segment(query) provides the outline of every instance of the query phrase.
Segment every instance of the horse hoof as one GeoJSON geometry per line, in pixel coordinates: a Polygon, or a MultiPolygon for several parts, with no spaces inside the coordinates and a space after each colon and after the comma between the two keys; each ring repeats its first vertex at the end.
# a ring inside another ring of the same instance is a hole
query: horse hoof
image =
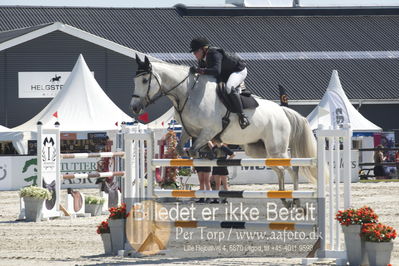
{"type": "Polygon", "coordinates": [[[197,158],[198,156],[197,155],[197,151],[191,148],[190,147],[188,154],[189,152],[189,156],[193,158],[197,158]]]}
{"type": "Polygon", "coordinates": [[[178,146],[179,147],[176,147],[177,154],[182,157],[187,155],[184,149],[183,148],[178,146]]]}
{"type": "Polygon", "coordinates": [[[283,206],[288,209],[291,209],[293,206],[293,201],[290,201],[283,198],[282,200],[281,198],[283,206]]]}

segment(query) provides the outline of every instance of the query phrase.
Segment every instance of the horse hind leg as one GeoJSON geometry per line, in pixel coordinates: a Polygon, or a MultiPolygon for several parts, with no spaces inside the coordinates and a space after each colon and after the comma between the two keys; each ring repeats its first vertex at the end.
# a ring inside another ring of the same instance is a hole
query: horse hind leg
{"type": "MultiPolygon", "coordinates": [[[[292,179],[293,185],[293,190],[296,191],[299,189],[299,168],[298,166],[294,166],[292,167],[288,167],[286,168],[290,175],[292,179]]],[[[294,197],[292,205],[295,207],[300,207],[300,199],[294,197]]]]}
{"type": "MultiPolygon", "coordinates": [[[[285,191],[285,185],[284,174],[284,170],[285,170],[283,166],[275,166],[270,168],[275,171],[277,175],[279,184],[279,191],[285,191]]],[[[286,198],[281,198],[282,204],[287,208],[291,208],[292,206],[292,202],[287,200],[286,198]]]]}
{"type": "MultiPolygon", "coordinates": [[[[293,166],[295,167],[287,167],[287,169],[290,174],[292,178],[293,186],[293,190],[295,191],[299,190],[299,167],[297,166],[293,166]]],[[[302,213],[305,217],[307,213],[307,208],[305,207],[301,207],[301,203],[299,198],[294,198],[292,202],[292,207],[295,208],[296,208],[297,212],[302,212],[302,213]]]]}

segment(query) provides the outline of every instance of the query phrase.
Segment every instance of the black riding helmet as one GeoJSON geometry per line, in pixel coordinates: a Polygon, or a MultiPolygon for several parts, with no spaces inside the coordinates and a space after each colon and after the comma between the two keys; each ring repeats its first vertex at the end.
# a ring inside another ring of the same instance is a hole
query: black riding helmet
{"type": "Polygon", "coordinates": [[[202,37],[198,37],[196,38],[195,38],[191,41],[190,46],[191,49],[190,52],[193,52],[199,49],[204,46],[209,46],[209,42],[206,38],[202,37]]]}

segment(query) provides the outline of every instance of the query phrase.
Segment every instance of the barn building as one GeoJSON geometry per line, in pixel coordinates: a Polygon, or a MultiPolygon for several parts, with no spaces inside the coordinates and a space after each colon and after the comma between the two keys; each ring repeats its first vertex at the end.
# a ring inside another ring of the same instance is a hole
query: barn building
{"type": "MultiPolygon", "coordinates": [[[[287,90],[290,106],[306,116],[318,103],[326,90],[332,71],[338,70],[342,85],[349,99],[365,117],[385,130],[399,128],[399,120],[393,118],[399,113],[399,7],[374,7],[316,8],[294,7],[281,8],[209,7],[190,7],[179,5],[172,8],[111,8],[0,6],[0,125],[12,128],[28,120],[45,107],[57,91],[61,89],[64,81],[80,54],[84,56],[97,81],[111,99],[127,114],[136,67],[134,57],[137,51],[158,59],[178,64],[195,65],[194,56],[188,52],[190,40],[197,36],[206,36],[213,45],[222,47],[227,51],[235,52],[247,62],[249,73],[246,81],[249,88],[253,93],[267,99],[279,101],[278,84],[284,86],[287,90]]],[[[163,99],[150,108],[150,118],[154,119],[170,107],[169,100],[163,99]]]]}

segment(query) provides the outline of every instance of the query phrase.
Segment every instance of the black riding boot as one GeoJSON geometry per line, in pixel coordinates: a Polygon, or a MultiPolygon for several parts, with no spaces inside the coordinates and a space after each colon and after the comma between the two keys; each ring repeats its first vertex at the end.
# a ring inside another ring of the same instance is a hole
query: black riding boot
{"type": "Polygon", "coordinates": [[[249,120],[243,112],[243,108],[240,96],[237,92],[232,92],[229,94],[230,98],[235,110],[237,113],[239,117],[239,123],[241,128],[244,129],[250,124],[249,120]]]}

